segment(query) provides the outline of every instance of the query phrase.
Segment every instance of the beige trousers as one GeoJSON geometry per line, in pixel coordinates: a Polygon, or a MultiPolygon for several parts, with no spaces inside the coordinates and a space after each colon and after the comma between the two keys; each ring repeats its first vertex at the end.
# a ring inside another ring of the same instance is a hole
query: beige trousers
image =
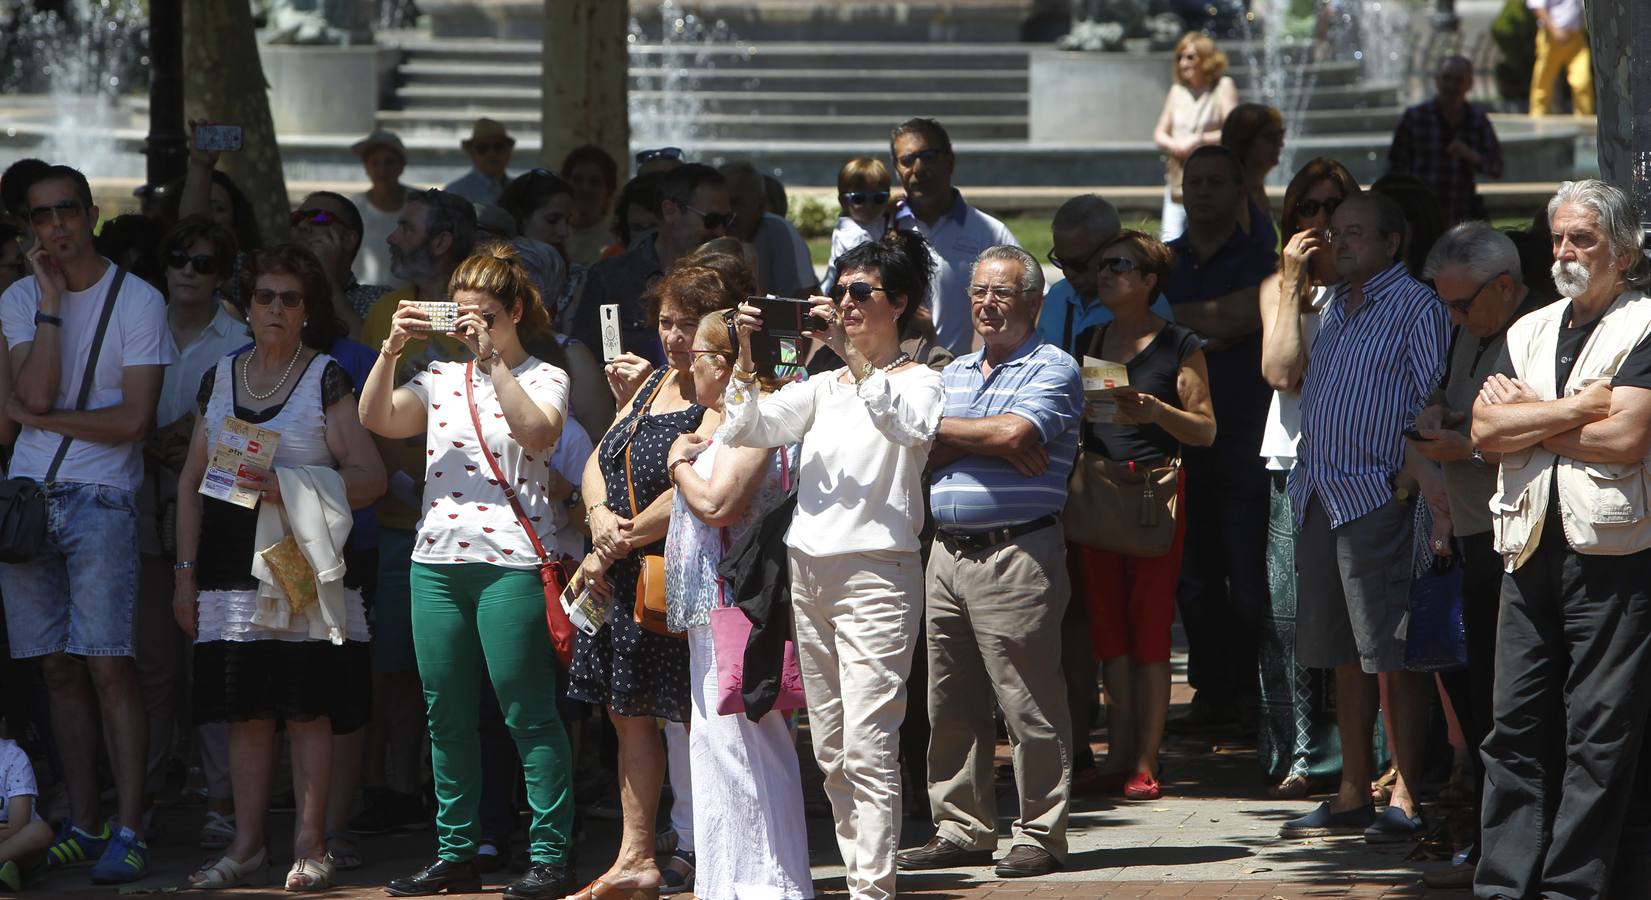
{"type": "Polygon", "coordinates": [[[928,759],[930,805],[938,833],[971,850],[997,849],[997,805],[994,788],[995,727],[990,696],[1002,711],[1009,738],[1020,808],[1011,830],[1011,845],[1036,845],[1064,862],[1071,771],[1070,716],[1061,661],[1062,623],[1070,593],[1064,532],[1058,523],[976,554],[957,554],[938,538],[932,545],[927,573],[927,647],[929,667],[929,714],[933,724],[928,759]]]}
{"type": "Polygon", "coordinates": [[[790,555],[796,645],[806,698],[814,753],[824,777],[824,789],[832,808],[838,844],[846,867],[848,892],[853,899],[884,900],[895,897],[895,863],[902,811],[898,732],[906,711],[906,688],[922,600],[921,558],[916,552],[883,551],[814,557],[792,549],[790,555]]]}

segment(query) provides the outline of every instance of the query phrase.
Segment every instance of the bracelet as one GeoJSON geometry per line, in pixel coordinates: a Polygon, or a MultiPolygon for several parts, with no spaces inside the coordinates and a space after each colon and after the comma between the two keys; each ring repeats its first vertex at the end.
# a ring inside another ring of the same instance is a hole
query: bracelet
{"type": "Polygon", "coordinates": [[[45,324],[55,326],[61,329],[64,323],[61,317],[47,314],[37,311],[34,316],[34,324],[39,325],[45,324]]]}
{"type": "Polygon", "coordinates": [[[756,381],[756,373],[742,370],[736,365],[732,372],[732,377],[736,380],[746,384],[750,384],[756,381]]]}
{"type": "Polygon", "coordinates": [[[379,349],[380,355],[393,359],[399,356],[400,350],[391,350],[389,347],[389,342],[387,338],[381,345],[379,349]]]}
{"type": "Polygon", "coordinates": [[[694,461],[686,457],[681,457],[668,463],[667,470],[669,476],[674,480],[674,469],[679,465],[692,462],[694,461]]]}
{"type": "Polygon", "coordinates": [[[611,512],[612,506],[604,499],[593,503],[588,507],[585,519],[585,524],[589,526],[592,514],[599,508],[608,508],[611,512]]]}
{"type": "Polygon", "coordinates": [[[175,563],[174,568],[175,571],[182,571],[193,570],[197,565],[196,561],[191,560],[189,561],[182,561],[175,563]]]}
{"type": "Polygon", "coordinates": [[[487,356],[478,358],[477,361],[478,365],[485,366],[490,363],[501,358],[500,354],[496,348],[487,356]]]}

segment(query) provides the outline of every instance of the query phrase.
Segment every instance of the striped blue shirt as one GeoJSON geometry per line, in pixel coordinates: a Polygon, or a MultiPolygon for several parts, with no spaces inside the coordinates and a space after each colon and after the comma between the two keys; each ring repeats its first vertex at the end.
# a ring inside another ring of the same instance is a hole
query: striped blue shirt
{"type": "Polygon", "coordinates": [[[1297,464],[1288,477],[1288,491],[1298,523],[1303,519],[1309,499],[1316,494],[1334,528],[1357,519],[1380,507],[1393,496],[1391,477],[1403,466],[1405,450],[1402,431],[1411,424],[1441,377],[1450,326],[1447,311],[1430,288],[1411,277],[1402,264],[1395,264],[1364,284],[1364,302],[1350,315],[1345,308],[1352,286],[1339,284],[1322,314],[1320,330],[1311,347],[1300,402],[1301,425],[1297,464]]]}
{"type": "Polygon", "coordinates": [[[1039,430],[1050,461],[1043,475],[1032,479],[1019,473],[1011,463],[999,457],[972,454],[938,470],[931,477],[930,507],[938,526],[963,531],[985,530],[1023,523],[1064,509],[1068,480],[1075,457],[1083,409],[1082,384],[1078,366],[1069,355],[1033,334],[986,378],[980,369],[984,350],[959,357],[942,371],[945,394],[944,417],[983,418],[1008,413],[1027,419],[1039,430]]]}

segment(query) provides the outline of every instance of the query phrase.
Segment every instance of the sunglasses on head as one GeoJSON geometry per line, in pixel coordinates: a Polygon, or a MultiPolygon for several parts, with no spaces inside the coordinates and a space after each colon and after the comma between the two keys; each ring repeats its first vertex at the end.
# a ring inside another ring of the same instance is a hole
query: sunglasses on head
{"type": "Polygon", "coordinates": [[[842,196],[850,205],[857,206],[870,204],[879,206],[887,203],[890,196],[890,191],[877,191],[873,192],[861,191],[844,192],[842,196]]]}
{"type": "Polygon", "coordinates": [[[832,298],[840,303],[846,298],[856,303],[866,303],[878,292],[886,292],[882,286],[864,282],[851,282],[846,284],[838,284],[832,291],[832,298]]]}
{"type": "Polygon", "coordinates": [[[84,213],[84,209],[78,200],[68,200],[56,204],[32,207],[30,211],[30,218],[33,225],[42,226],[50,224],[55,218],[61,221],[71,221],[78,220],[84,213]]]}
{"type": "Polygon", "coordinates": [[[899,156],[896,161],[903,167],[909,168],[919,161],[930,162],[941,158],[945,152],[937,149],[926,149],[899,156]]]}
{"type": "Polygon", "coordinates": [[[166,262],[169,267],[175,269],[181,269],[190,264],[199,275],[212,275],[217,273],[219,268],[217,259],[210,255],[201,254],[192,256],[180,249],[171,251],[168,255],[166,262]]]}
{"type": "Polygon", "coordinates": [[[1322,201],[1306,198],[1297,201],[1295,208],[1298,215],[1302,217],[1314,217],[1322,210],[1326,216],[1332,215],[1342,202],[1342,198],[1328,198],[1322,201]]]}
{"type": "Polygon", "coordinates": [[[646,164],[660,159],[681,160],[684,151],[677,147],[664,147],[655,149],[646,149],[635,154],[635,160],[638,165],[646,164]]]}
{"type": "Polygon", "coordinates": [[[295,210],[289,215],[290,225],[296,226],[307,223],[320,226],[328,226],[341,223],[340,218],[335,214],[319,209],[310,208],[295,210]]]}
{"type": "Polygon", "coordinates": [[[278,298],[284,308],[289,309],[298,309],[304,304],[304,295],[298,291],[285,291],[279,292],[269,289],[257,289],[251,292],[251,302],[258,306],[271,306],[278,298]]]}
{"type": "Polygon", "coordinates": [[[736,220],[736,214],[732,212],[726,213],[709,213],[687,204],[680,204],[684,209],[702,217],[704,227],[708,230],[716,230],[731,227],[736,220]]]}

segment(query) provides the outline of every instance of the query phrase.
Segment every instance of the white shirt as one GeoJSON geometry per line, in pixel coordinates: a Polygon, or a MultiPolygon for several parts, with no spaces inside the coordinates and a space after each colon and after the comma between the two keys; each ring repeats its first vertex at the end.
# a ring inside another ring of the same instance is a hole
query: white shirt
{"type": "MultiPolygon", "coordinates": [[[[1275,391],[1270,404],[1259,453],[1266,461],[1265,468],[1274,471],[1289,471],[1296,464],[1296,449],[1300,435],[1300,392],[1287,393],[1275,391]]],[[[1301,338],[1304,352],[1310,348],[1318,333],[1322,321],[1320,313],[1332,296],[1332,290],[1322,286],[1316,289],[1310,301],[1313,312],[1301,314],[1301,338]]]]}
{"type": "Polygon", "coordinates": [[[846,215],[839,218],[832,235],[829,260],[821,286],[822,294],[828,295],[835,286],[838,277],[837,260],[846,252],[861,244],[880,239],[885,231],[885,225],[881,218],[873,227],[868,228],[846,215]]]}
{"type": "Polygon", "coordinates": [[[168,326],[167,339],[173,348],[175,361],[165,372],[155,418],[157,426],[170,425],[186,414],[195,412],[197,395],[205,372],[220,360],[251,341],[246,325],[227,313],[220,304],[214,303],[216,313],[206,327],[186,347],[178,348],[168,326]]]}
{"type": "Polygon", "coordinates": [[[360,212],[363,222],[363,233],[360,246],[351,270],[358,282],[367,285],[394,285],[396,281],[391,274],[389,249],[387,239],[397,226],[401,210],[381,211],[371,203],[366,192],[349,196],[360,212]]]}
{"type": "MultiPolygon", "coordinates": [[[[427,466],[422,513],[411,559],[428,565],[481,562],[514,568],[536,568],[539,559],[478,445],[465,394],[465,364],[435,361],[406,384],[425,403],[427,420],[427,466]]],[[[474,377],[474,395],[486,442],[548,552],[555,553],[556,535],[547,481],[553,449],[528,452],[511,435],[489,377],[478,371],[474,377]]],[[[530,356],[512,371],[525,391],[537,402],[549,402],[566,417],[569,380],[565,372],[530,356]]]]}
{"type": "Polygon", "coordinates": [[[968,284],[974,262],[983,249],[1000,245],[1020,246],[1012,233],[997,219],[966,204],[954,189],[954,206],[932,226],[924,223],[913,214],[909,206],[903,206],[897,215],[898,227],[914,229],[928,239],[936,267],[928,304],[933,316],[938,343],[959,356],[971,351],[975,333],[971,322],[968,284]]]}
{"type": "Polygon", "coordinates": [[[18,744],[8,739],[0,739],[0,825],[8,822],[6,803],[15,797],[28,796],[35,800],[31,812],[31,820],[42,820],[39,810],[38,788],[29,758],[18,744]]]}
{"type": "Polygon", "coordinates": [[[1556,29],[1567,31],[1579,29],[1583,26],[1584,14],[1583,0],[1527,0],[1527,7],[1532,10],[1546,10],[1551,24],[1556,29]]]}
{"type": "Polygon", "coordinates": [[[725,441],[732,446],[772,447],[801,441],[798,506],[786,539],[787,546],[814,557],[883,550],[917,551],[924,518],[923,473],[944,406],[944,391],[941,374],[919,364],[889,375],[879,370],[857,385],[838,382],[842,369],[790,384],[760,401],[754,391],[731,379],[725,401],[725,441]]]}
{"type": "MultiPolygon", "coordinates": [[[[551,456],[550,465],[557,473],[577,487],[581,484],[586,463],[593,450],[593,443],[588,433],[572,414],[564,418],[563,430],[551,456]]],[[[558,502],[551,504],[552,518],[557,544],[554,551],[560,556],[567,556],[579,561],[584,553],[584,535],[571,527],[566,504],[558,502]]]]}
{"type": "MultiPolygon", "coordinates": [[[[164,300],[152,286],[129,273],[123,282],[100,354],[86,410],[97,410],[120,405],[125,367],[171,364],[176,359],[167,326],[164,300]]],[[[96,284],[80,292],[64,292],[59,314],[62,319],[60,384],[53,410],[70,410],[75,406],[104,300],[117,268],[105,259],[106,271],[96,284]]],[[[142,482],[141,442],[108,444],[76,439],[72,443],[55,477],[55,481],[100,484],[134,492],[142,482]]],[[[34,275],[15,282],[0,298],[0,328],[12,353],[21,344],[33,342],[36,329],[33,319],[39,307],[39,289],[34,275]]],[[[43,480],[63,436],[31,426],[23,426],[16,442],[9,475],[43,480]]]]}

